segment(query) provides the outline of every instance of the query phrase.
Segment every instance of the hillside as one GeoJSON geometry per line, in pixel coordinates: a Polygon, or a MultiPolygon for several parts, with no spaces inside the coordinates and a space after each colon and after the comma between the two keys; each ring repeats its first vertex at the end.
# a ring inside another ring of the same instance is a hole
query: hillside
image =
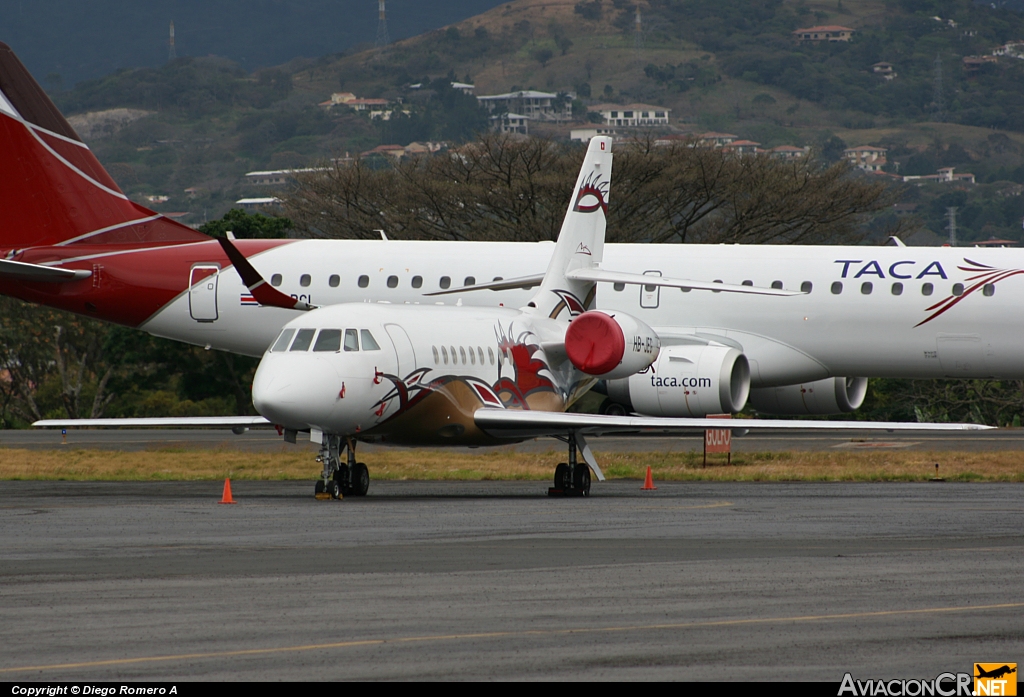
{"type": "MultiPolygon", "coordinates": [[[[372,50],[290,63],[254,72],[221,58],[181,59],[158,68],[122,71],[57,94],[59,106],[73,114],[123,108],[152,112],[128,124],[101,129],[91,144],[132,196],[169,195],[161,210],[192,212],[183,220],[194,224],[221,215],[236,197],[263,193],[242,184],[244,171],[306,166],[324,158],[360,152],[380,144],[465,139],[485,123],[471,98],[447,88],[451,79],[475,83],[478,96],[528,88],[577,94],[579,119],[585,119],[586,103],[643,101],[671,108],[673,131],[724,130],[769,147],[783,144],[812,145],[836,155],[845,146],[880,145],[890,149],[889,170],[926,175],[943,165],[973,172],[983,185],[969,192],[908,190],[908,198],[922,202],[921,215],[932,231],[942,234],[945,205],[961,206],[963,239],[1019,235],[1023,197],[1006,183],[1024,183],[1024,61],[1009,55],[965,65],[965,56],[991,56],[993,47],[1024,37],[1024,15],[963,0],[772,0],[748,1],[651,0],[641,5],[642,33],[636,41],[634,5],[626,0],[514,0],[447,27],[397,42],[385,53],[372,50]],[[337,91],[402,100],[409,115],[375,122],[346,108],[322,109],[315,106],[337,91]],[[791,31],[815,24],[839,24],[856,30],[850,43],[797,43],[791,31]],[[873,71],[874,64],[891,63],[894,80],[873,71]],[[181,192],[198,187],[190,199],[181,192]],[[409,89],[418,82],[430,89],[409,89]]],[[[534,126],[532,133],[565,138],[570,125],[534,126]]]]}
{"type": "MultiPolygon", "coordinates": [[[[376,37],[378,18],[377,0],[170,0],[126,3],[120,0],[92,0],[86,3],[69,0],[0,0],[0,40],[10,44],[33,73],[69,87],[82,80],[98,78],[117,69],[158,66],[168,59],[169,22],[174,21],[177,56],[221,55],[250,70],[281,64],[302,56],[311,58],[345,51],[361,44],[372,45],[376,37]]],[[[499,4],[499,0],[447,0],[435,4],[414,0],[387,0],[389,34],[393,40],[410,37],[479,13],[499,4]]]]}

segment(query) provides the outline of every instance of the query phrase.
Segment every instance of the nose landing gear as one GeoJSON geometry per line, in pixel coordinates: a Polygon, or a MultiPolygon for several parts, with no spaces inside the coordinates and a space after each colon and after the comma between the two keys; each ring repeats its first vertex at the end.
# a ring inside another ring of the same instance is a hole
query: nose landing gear
{"type": "Polygon", "coordinates": [[[588,497],[591,489],[591,475],[590,468],[587,463],[577,463],[577,437],[571,432],[566,439],[561,439],[568,444],[568,463],[558,463],[555,470],[553,486],[548,489],[549,496],[588,497]]]}
{"type": "Polygon", "coordinates": [[[357,462],[355,456],[355,440],[346,438],[343,445],[341,436],[324,434],[321,449],[316,460],[324,465],[321,478],[315,485],[315,497],[319,500],[340,499],[347,495],[358,496],[366,496],[370,481],[368,469],[364,463],[357,462]],[[343,448],[347,451],[347,463],[341,463],[341,452],[343,448]]]}

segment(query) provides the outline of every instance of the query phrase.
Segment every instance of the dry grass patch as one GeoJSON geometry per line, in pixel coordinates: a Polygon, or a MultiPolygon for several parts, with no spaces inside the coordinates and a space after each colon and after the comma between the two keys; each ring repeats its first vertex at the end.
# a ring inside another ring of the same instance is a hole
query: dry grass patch
{"type": "MultiPolygon", "coordinates": [[[[940,463],[939,475],[950,481],[1024,481],[1024,452],[939,453],[906,451],[750,453],[734,455],[733,465],[726,465],[724,456],[715,456],[706,468],[701,466],[701,452],[597,453],[598,460],[608,477],[642,479],[649,465],[656,480],[760,481],[925,481],[935,476],[934,463],[940,463]]],[[[118,452],[78,449],[51,451],[0,449],[0,480],[214,480],[228,477],[245,480],[313,480],[320,468],[308,451],[293,453],[248,453],[236,451],[170,451],[118,452]]],[[[414,449],[390,449],[364,456],[375,480],[547,480],[564,454],[555,450],[540,453],[414,449]]]]}

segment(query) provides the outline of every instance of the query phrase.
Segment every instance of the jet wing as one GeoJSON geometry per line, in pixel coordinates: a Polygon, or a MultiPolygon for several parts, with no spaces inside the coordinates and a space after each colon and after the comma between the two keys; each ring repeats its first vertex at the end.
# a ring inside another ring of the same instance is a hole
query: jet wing
{"type": "Polygon", "coordinates": [[[643,435],[688,432],[727,428],[751,430],[764,430],[867,431],[874,430],[897,431],[975,431],[988,430],[995,427],[973,424],[852,421],[827,421],[740,419],[725,421],[721,419],[620,416],[482,408],[474,412],[474,421],[481,430],[497,438],[524,438],[550,436],[563,436],[567,433],[576,433],[588,436],[617,435],[643,435]]]}
{"type": "Polygon", "coordinates": [[[447,290],[433,292],[423,294],[426,296],[436,296],[453,294],[478,290],[491,290],[496,291],[516,289],[518,288],[527,289],[540,285],[545,275],[543,274],[530,275],[459,287],[447,290]]]}
{"type": "Polygon", "coordinates": [[[163,428],[167,427],[190,428],[204,427],[227,428],[259,426],[270,426],[270,422],[262,416],[223,416],[219,417],[179,417],[80,419],[47,419],[34,422],[31,426],[45,428],[94,427],[118,427],[163,428]]]}
{"type": "Polygon", "coordinates": [[[62,283],[89,278],[93,272],[86,270],[72,270],[2,259],[0,259],[0,277],[17,280],[53,283],[62,283]]]}

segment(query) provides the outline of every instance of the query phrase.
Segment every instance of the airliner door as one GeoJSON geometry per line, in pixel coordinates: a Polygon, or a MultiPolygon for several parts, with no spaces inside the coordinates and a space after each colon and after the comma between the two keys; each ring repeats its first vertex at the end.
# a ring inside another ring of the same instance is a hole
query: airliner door
{"type": "Polygon", "coordinates": [[[189,306],[191,317],[198,322],[215,322],[218,318],[217,293],[219,265],[208,264],[197,264],[192,267],[190,275],[189,306]]]}
{"type": "Polygon", "coordinates": [[[403,328],[396,324],[385,324],[385,329],[391,339],[396,351],[398,364],[398,376],[404,379],[416,369],[416,359],[412,342],[403,328]]]}
{"type": "MultiPolygon", "coordinates": [[[[640,290],[640,308],[654,309],[658,308],[660,297],[660,286],[648,285],[643,285],[640,290]]],[[[647,276],[662,276],[662,272],[655,270],[648,270],[643,273],[647,276]]]]}

